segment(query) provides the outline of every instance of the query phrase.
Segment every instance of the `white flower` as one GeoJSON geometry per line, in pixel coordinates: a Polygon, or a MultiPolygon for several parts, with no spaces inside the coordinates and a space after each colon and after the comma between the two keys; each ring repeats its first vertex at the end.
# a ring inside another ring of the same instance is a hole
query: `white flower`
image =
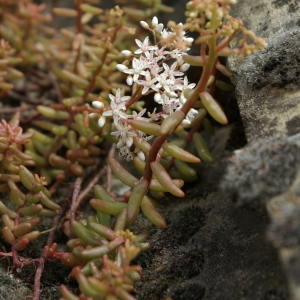
{"type": "Polygon", "coordinates": [[[155,91],[158,91],[158,89],[155,85],[156,81],[157,83],[157,78],[151,78],[150,72],[148,71],[146,71],[145,80],[138,80],[136,81],[138,84],[143,86],[142,94],[143,94],[147,93],[149,89],[151,89],[155,91]]]}
{"type": "Polygon", "coordinates": [[[132,116],[131,116],[133,120],[138,120],[142,121],[147,122],[151,121],[147,118],[142,117],[145,113],[146,112],[146,108],[145,108],[142,110],[138,113],[137,113],[134,111],[132,112],[132,116]]]}
{"type": "Polygon", "coordinates": [[[176,70],[177,65],[177,61],[175,61],[171,66],[170,68],[166,63],[163,63],[163,68],[164,68],[166,73],[168,74],[170,78],[173,78],[175,76],[181,76],[185,74],[181,72],[176,70]]]}
{"type": "Polygon", "coordinates": [[[111,94],[109,94],[109,97],[111,101],[117,104],[121,104],[120,103],[128,100],[129,98],[130,100],[130,96],[125,96],[121,97],[121,90],[119,87],[116,92],[116,95],[115,96],[111,94]]]}
{"type": "Polygon", "coordinates": [[[164,39],[168,38],[169,36],[173,36],[174,34],[175,33],[167,30],[168,29],[164,29],[159,33],[161,33],[161,37],[164,39]]]}
{"type": "Polygon", "coordinates": [[[156,113],[156,109],[158,108],[154,108],[153,112],[152,113],[148,112],[149,120],[150,121],[158,121],[160,119],[161,113],[156,113]]]}
{"type": "Polygon", "coordinates": [[[136,82],[138,79],[140,75],[145,76],[146,75],[146,71],[144,71],[145,65],[143,61],[141,60],[136,59],[138,58],[133,58],[132,65],[132,69],[127,69],[123,72],[127,74],[133,75],[133,82],[136,82]]]}
{"type": "Polygon", "coordinates": [[[139,41],[141,40],[135,39],[136,44],[138,45],[140,49],[139,49],[134,52],[135,54],[139,54],[151,51],[152,50],[156,50],[157,48],[157,46],[149,46],[149,37],[147,36],[143,42],[139,41]]]}

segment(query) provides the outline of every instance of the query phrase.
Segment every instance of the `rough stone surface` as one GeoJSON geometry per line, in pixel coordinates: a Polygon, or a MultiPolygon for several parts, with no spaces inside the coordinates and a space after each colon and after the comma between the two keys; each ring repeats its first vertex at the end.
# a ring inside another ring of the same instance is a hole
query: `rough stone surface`
{"type": "Polygon", "coordinates": [[[236,80],[237,85],[236,90],[238,102],[245,129],[247,140],[251,141],[259,137],[269,137],[277,133],[281,133],[290,135],[295,134],[300,127],[299,124],[300,104],[299,100],[300,96],[300,9],[299,1],[295,0],[262,0],[258,1],[240,1],[237,5],[233,7],[233,15],[243,20],[246,27],[254,31],[259,36],[267,37],[269,45],[265,50],[257,53],[247,58],[242,63],[233,57],[229,59],[228,65],[233,71],[237,73],[236,80]]]}
{"type": "Polygon", "coordinates": [[[261,206],[262,203],[266,204],[267,211],[270,218],[270,224],[267,233],[268,239],[278,251],[279,255],[287,276],[290,289],[290,299],[300,300],[300,283],[299,279],[300,261],[300,184],[300,158],[299,154],[300,138],[300,134],[290,137],[273,138],[268,140],[261,140],[254,142],[247,146],[243,150],[235,151],[235,155],[230,159],[231,163],[227,168],[227,172],[223,179],[221,186],[235,198],[238,204],[246,206],[261,206]]]}
{"type": "MultiPolygon", "coordinates": [[[[189,299],[206,300],[261,299],[268,300],[273,299],[280,300],[289,299],[287,287],[276,251],[266,239],[266,231],[269,221],[268,215],[262,206],[258,209],[238,208],[231,201],[229,195],[219,189],[219,181],[223,174],[225,162],[203,167],[200,180],[196,187],[189,188],[185,201],[171,200],[170,207],[162,211],[167,220],[168,226],[166,230],[149,229],[151,249],[138,257],[137,262],[141,264],[144,269],[141,282],[136,285],[138,300],[158,300],[169,295],[174,300],[189,299]]],[[[216,133],[215,140],[218,140],[218,146],[212,150],[218,158],[228,155],[226,141],[229,136],[228,132],[221,130],[216,133]]]]}
{"type": "Polygon", "coordinates": [[[290,140],[286,137],[278,137],[267,140],[259,140],[248,145],[242,150],[236,151],[236,155],[231,158],[232,163],[228,166],[226,174],[224,177],[221,185],[224,190],[231,194],[238,205],[247,205],[253,207],[260,205],[273,197],[282,193],[289,189],[295,178],[300,166],[300,146],[295,142],[290,140]]]}

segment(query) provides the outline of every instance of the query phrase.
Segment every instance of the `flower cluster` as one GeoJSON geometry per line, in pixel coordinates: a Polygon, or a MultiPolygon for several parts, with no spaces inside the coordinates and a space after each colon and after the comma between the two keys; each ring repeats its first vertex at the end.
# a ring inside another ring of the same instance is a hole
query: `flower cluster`
{"type": "MultiPolygon", "coordinates": [[[[109,96],[111,102],[109,110],[105,110],[102,102],[98,101],[93,101],[93,106],[105,111],[99,116],[98,124],[101,128],[105,123],[105,117],[111,116],[117,131],[110,133],[120,139],[116,146],[120,151],[120,155],[129,160],[133,159],[133,154],[136,152],[140,159],[144,160],[144,154],[139,148],[135,148],[133,152],[130,150],[133,143],[133,137],[137,137],[146,141],[151,138],[144,133],[131,127],[126,120],[130,119],[139,120],[146,122],[159,122],[176,111],[180,110],[183,105],[186,101],[185,91],[189,91],[195,87],[195,83],[189,83],[187,78],[183,73],[188,70],[190,65],[184,62],[183,57],[189,49],[188,46],[193,42],[193,38],[187,37],[182,24],[175,24],[171,30],[164,28],[163,24],[159,23],[157,17],[153,17],[151,26],[147,23],[141,20],[141,25],[152,33],[156,45],[150,45],[148,36],[142,41],[135,39],[136,43],[139,48],[133,53],[128,50],[123,50],[122,54],[128,58],[123,64],[118,64],[116,69],[128,75],[126,81],[129,86],[134,85],[139,94],[135,95],[136,99],[128,96],[121,96],[122,92],[119,88],[115,96],[111,94],[109,96]],[[148,112],[148,118],[142,117],[145,113],[146,109],[142,110],[138,113],[134,111],[130,114],[125,114],[130,105],[135,103],[141,96],[150,94],[154,93],[153,100],[162,107],[160,112],[156,112],[157,107],[152,113],[148,112]],[[165,63],[170,60],[174,61],[170,64],[165,63]],[[131,68],[129,65],[128,60],[131,60],[131,68]],[[156,42],[158,37],[161,42],[156,42]]],[[[191,109],[181,124],[186,125],[191,124],[191,121],[197,112],[195,109],[191,109]]],[[[91,113],[90,118],[96,115],[91,113]]]]}

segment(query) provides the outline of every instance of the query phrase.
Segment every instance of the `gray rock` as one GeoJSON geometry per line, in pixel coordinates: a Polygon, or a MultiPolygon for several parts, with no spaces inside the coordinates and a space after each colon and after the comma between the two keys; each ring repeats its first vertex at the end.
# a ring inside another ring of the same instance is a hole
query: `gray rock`
{"type": "Polygon", "coordinates": [[[300,158],[299,154],[300,140],[300,134],[289,137],[274,138],[267,140],[261,140],[251,143],[242,150],[235,151],[235,155],[230,160],[232,163],[228,166],[226,175],[224,176],[221,186],[225,191],[230,193],[235,197],[238,204],[257,207],[261,204],[265,204],[270,218],[270,223],[267,235],[275,248],[277,248],[283,267],[286,273],[290,290],[290,299],[296,300],[300,300],[300,192],[300,158]]]}
{"type": "Polygon", "coordinates": [[[300,104],[299,100],[300,96],[300,5],[299,0],[262,0],[260,1],[240,1],[234,8],[232,12],[233,15],[243,20],[246,27],[254,31],[258,36],[262,36],[268,39],[268,46],[264,51],[258,52],[241,62],[235,57],[230,58],[228,61],[229,68],[237,74],[236,79],[237,86],[236,89],[237,99],[245,129],[246,136],[249,141],[262,137],[269,137],[277,133],[281,133],[291,135],[299,132],[300,126],[300,104]]]}

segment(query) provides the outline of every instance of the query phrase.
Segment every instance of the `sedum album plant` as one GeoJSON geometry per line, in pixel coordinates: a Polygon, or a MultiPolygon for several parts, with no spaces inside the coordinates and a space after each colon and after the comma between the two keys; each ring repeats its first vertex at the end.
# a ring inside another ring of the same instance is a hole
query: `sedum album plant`
{"type": "Polygon", "coordinates": [[[134,283],[140,279],[140,266],[131,265],[131,261],[141,252],[149,248],[145,234],[131,232],[131,226],[140,212],[158,228],[165,228],[167,224],[152,202],[152,198],[164,198],[166,192],[178,197],[184,197],[183,184],[197,180],[197,167],[201,162],[212,163],[213,158],[200,131],[202,127],[210,133],[214,132],[211,119],[225,126],[228,122],[221,105],[215,98],[216,88],[230,92],[233,86],[220,80],[218,75],[232,76],[231,72],[221,63],[220,58],[235,55],[241,58],[264,48],[266,41],[244,28],[241,21],[230,16],[230,5],[235,4],[235,0],[195,0],[187,2],[186,22],[177,24],[170,20],[167,25],[160,23],[156,14],[173,10],[158,1],[115,1],[120,5],[110,10],[102,10],[96,0],[76,0],[74,8],[55,7],[55,0],[49,10],[45,4],[37,5],[28,0],[14,1],[0,1],[0,14],[3,21],[0,27],[0,92],[5,104],[10,98],[21,103],[17,108],[2,108],[9,114],[16,112],[10,120],[2,120],[0,127],[0,192],[9,191],[11,202],[0,202],[3,223],[2,234],[12,251],[0,252],[1,256],[12,256],[15,266],[37,265],[34,286],[34,299],[40,299],[42,274],[46,260],[55,259],[72,268],[69,276],[77,280],[80,292],[78,297],[65,286],[61,286],[62,300],[82,299],[131,300],[134,283]],[[39,258],[22,261],[20,252],[40,236],[39,225],[45,218],[50,218],[53,226],[42,233],[49,233],[48,240],[39,258]],[[88,202],[96,212],[92,215],[79,215],[78,209],[92,188],[96,196],[88,202]],[[67,243],[68,251],[58,251],[54,236],[61,229],[69,239],[67,243]],[[70,202],[56,200],[64,184],[74,182],[70,202]],[[118,195],[118,191],[111,191],[111,173],[129,189],[124,195],[118,195]],[[191,66],[199,68],[198,82],[191,82],[187,72],[191,66]],[[69,19],[74,26],[58,29],[59,18],[69,19]],[[123,164],[131,161],[137,172],[128,171],[123,164]],[[230,43],[239,34],[238,48],[231,48],[230,43]],[[100,185],[96,183],[106,174],[107,181],[100,185]],[[98,172],[94,179],[88,179],[93,169],[98,172]],[[191,47],[196,55],[189,55],[191,47]],[[196,153],[189,152],[194,147],[196,153]]]}

